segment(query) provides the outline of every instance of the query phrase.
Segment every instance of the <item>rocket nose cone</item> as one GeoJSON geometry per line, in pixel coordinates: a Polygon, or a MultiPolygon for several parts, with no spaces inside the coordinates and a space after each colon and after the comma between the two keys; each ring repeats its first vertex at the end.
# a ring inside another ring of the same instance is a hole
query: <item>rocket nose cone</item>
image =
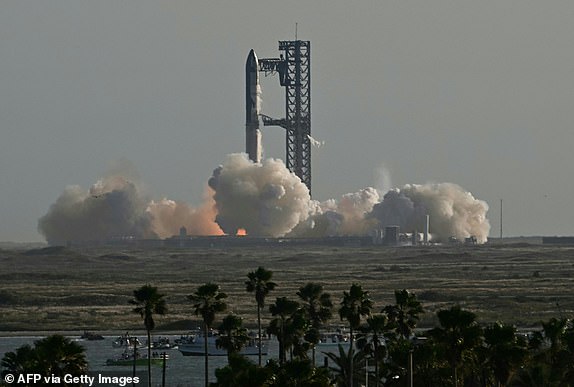
{"type": "Polygon", "coordinates": [[[257,57],[253,49],[251,49],[249,53],[247,58],[247,62],[255,62],[257,61],[257,57]]]}
{"type": "Polygon", "coordinates": [[[256,55],[253,49],[251,49],[247,58],[246,63],[246,68],[249,69],[256,69],[258,66],[258,60],[256,55]]]}

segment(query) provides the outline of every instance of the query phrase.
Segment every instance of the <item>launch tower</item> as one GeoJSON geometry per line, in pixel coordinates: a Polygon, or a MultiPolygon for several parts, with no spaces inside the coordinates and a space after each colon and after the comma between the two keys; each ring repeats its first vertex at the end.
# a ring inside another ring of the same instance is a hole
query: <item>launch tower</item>
{"type": "Polygon", "coordinates": [[[296,41],[279,41],[279,50],[285,52],[278,58],[259,59],[259,71],[267,75],[278,73],[281,86],[285,87],[286,104],[285,102],[286,114],[284,119],[275,119],[261,114],[264,126],[280,126],[286,130],[286,167],[298,176],[311,192],[311,122],[310,67],[310,41],[294,40],[296,41]]]}

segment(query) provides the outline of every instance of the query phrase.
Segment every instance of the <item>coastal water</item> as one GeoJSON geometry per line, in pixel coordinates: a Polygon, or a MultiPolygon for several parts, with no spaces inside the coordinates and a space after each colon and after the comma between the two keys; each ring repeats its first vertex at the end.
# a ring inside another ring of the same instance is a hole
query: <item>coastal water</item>
{"type": "MultiPolygon", "coordinates": [[[[169,359],[166,363],[166,386],[175,387],[191,387],[204,385],[204,356],[184,356],[176,349],[158,351],[168,353],[169,359]]],[[[90,375],[112,375],[130,377],[133,371],[132,366],[106,366],[107,359],[120,357],[124,350],[120,348],[113,348],[112,343],[117,336],[105,336],[105,340],[97,340],[91,341],[78,339],[77,343],[84,347],[89,364],[90,375]]],[[[35,341],[43,337],[1,337],[0,342],[0,356],[3,357],[6,352],[13,351],[25,344],[33,345],[35,341]]],[[[209,358],[210,381],[215,381],[214,370],[223,367],[227,364],[227,356],[213,356],[209,358]]],[[[152,380],[154,386],[161,386],[162,380],[162,367],[155,364],[152,368],[152,380]]],[[[136,371],[137,375],[147,376],[147,366],[137,366],[136,371]]],[[[273,356],[277,349],[271,340],[269,356],[273,356]]],[[[179,336],[167,336],[172,341],[179,336]]],[[[257,356],[250,357],[252,361],[257,362],[257,356]]],[[[139,337],[141,343],[145,342],[145,337],[139,337]]],[[[74,341],[78,337],[71,337],[74,341]]]]}
{"type": "MultiPolygon", "coordinates": [[[[204,358],[200,356],[184,356],[176,349],[164,350],[169,355],[169,359],[166,363],[166,386],[173,387],[192,387],[204,385],[204,358]]],[[[130,377],[132,373],[132,366],[106,366],[106,359],[117,358],[124,351],[120,348],[112,348],[112,342],[118,336],[105,336],[105,339],[92,341],[80,340],[76,337],[70,337],[84,347],[89,364],[90,375],[110,375],[130,377]]],[[[36,340],[44,337],[28,337],[0,337],[0,359],[8,352],[14,351],[19,347],[26,344],[33,345],[36,340]]],[[[214,370],[223,367],[227,364],[227,356],[210,356],[209,361],[210,382],[215,382],[214,370]]],[[[152,366],[152,381],[154,386],[161,386],[162,380],[162,366],[152,366]]],[[[278,346],[276,340],[269,340],[268,345],[268,355],[264,356],[264,360],[278,357],[278,346]]],[[[147,376],[147,366],[137,366],[137,375],[147,376]]],[[[317,364],[323,364],[324,355],[317,351],[317,364]]],[[[257,364],[257,356],[248,357],[257,364]]],[[[172,341],[179,336],[167,336],[172,341]]],[[[145,343],[145,338],[140,336],[140,341],[145,343]]],[[[138,385],[143,386],[144,382],[138,385]]]]}

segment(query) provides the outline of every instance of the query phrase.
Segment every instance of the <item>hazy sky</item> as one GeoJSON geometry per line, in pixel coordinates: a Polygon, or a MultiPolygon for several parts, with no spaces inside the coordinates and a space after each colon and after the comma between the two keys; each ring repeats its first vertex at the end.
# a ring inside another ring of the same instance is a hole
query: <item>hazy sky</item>
{"type": "MultiPolygon", "coordinates": [[[[106,0],[90,1],[4,1],[0,6],[0,241],[38,241],[37,221],[68,185],[77,184],[88,189],[118,160],[126,159],[135,165],[149,196],[200,203],[207,179],[228,153],[244,151],[244,65],[251,47],[261,57],[278,57],[278,40],[293,40],[297,22],[299,39],[311,41],[312,135],[326,144],[313,152],[313,198],[324,200],[376,184],[383,169],[389,172],[394,187],[408,183],[455,182],[490,204],[491,236],[499,234],[499,204],[504,199],[504,235],[574,235],[574,150],[574,1],[452,1],[188,1],[106,0]]],[[[283,90],[274,76],[263,80],[263,113],[277,117],[284,116],[283,90]]],[[[280,128],[264,128],[263,139],[266,157],[284,158],[284,134],[280,128]]]]}

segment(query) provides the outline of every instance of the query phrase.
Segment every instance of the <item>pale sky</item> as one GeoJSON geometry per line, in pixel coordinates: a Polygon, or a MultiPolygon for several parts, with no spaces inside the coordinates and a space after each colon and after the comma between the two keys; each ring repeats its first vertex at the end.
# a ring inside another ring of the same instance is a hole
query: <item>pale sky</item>
{"type": "MultiPolygon", "coordinates": [[[[251,47],[261,57],[278,57],[278,40],[293,40],[298,22],[298,39],[311,41],[312,136],[326,144],[312,153],[313,198],[325,201],[376,183],[380,169],[388,170],[394,187],[410,183],[455,182],[490,205],[491,236],[499,235],[499,200],[504,198],[504,235],[574,235],[574,149],[574,1],[485,0],[481,1],[263,1],[7,0],[0,3],[0,241],[40,241],[36,223],[67,185],[78,184],[86,189],[104,175],[115,161],[125,159],[134,164],[151,198],[167,198],[199,204],[208,178],[228,153],[244,151],[244,65],[251,47]]],[[[276,77],[263,80],[263,114],[284,117],[284,92],[276,77]]],[[[280,128],[263,128],[264,156],[285,159],[284,134],[280,128]]]]}

